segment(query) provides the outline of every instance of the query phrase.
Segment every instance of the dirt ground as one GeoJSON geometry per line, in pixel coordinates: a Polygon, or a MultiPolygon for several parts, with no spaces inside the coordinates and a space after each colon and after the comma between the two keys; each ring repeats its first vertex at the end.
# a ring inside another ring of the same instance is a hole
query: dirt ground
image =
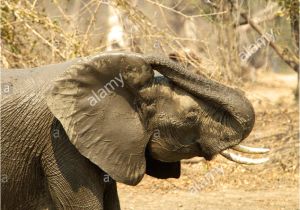
{"type": "MultiPolygon", "coordinates": [[[[122,210],[196,210],[200,209],[211,210],[299,210],[299,192],[298,188],[299,162],[299,142],[298,105],[294,98],[293,92],[297,85],[297,78],[296,74],[277,74],[269,72],[261,72],[257,77],[257,81],[253,83],[247,83],[244,88],[248,97],[253,103],[256,113],[256,122],[254,130],[248,138],[244,141],[243,145],[271,148],[271,153],[267,156],[271,159],[266,164],[254,166],[239,165],[218,156],[213,160],[208,162],[200,158],[195,158],[183,161],[181,175],[180,179],[174,179],[160,180],[147,176],[145,176],[141,183],[134,187],[119,184],[118,188],[122,210]]],[[[255,157],[260,157],[263,155],[258,155],[255,157]]]]}

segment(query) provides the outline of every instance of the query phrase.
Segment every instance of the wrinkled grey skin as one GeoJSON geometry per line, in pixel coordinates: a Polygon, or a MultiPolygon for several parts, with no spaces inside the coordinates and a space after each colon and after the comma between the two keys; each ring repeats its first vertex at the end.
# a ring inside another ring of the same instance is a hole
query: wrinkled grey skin
{"type": "Polygon", "coordinates": [[[145,173],[158,178],[180,177],[180,160],[197,156],[204,157],[209,160],[223,150],[239,144],[252,130],[254,122],[254,112],[250,103],[241,92],[205,78],[192,74],[168,59],[157,56],[146,56],[130,53],[104,53],[97,56],[74,60],[64,63],[24,70],[2,70],[2,84],[13,83],[12,93],[2,95],[1,114],[2,127],[1,131],[2,175],[8,176],[8,181],[2,184],[2,209],[41,209],[47,207],[51,209],[105,209],[109,210],[120,209],[115,181],[131,185],[139,183],[145,173]],[[119,86],[91,107],[90,101],[93,90],[97,92],[120,74],[124,82],[124,87],[119,86]],[[164,78],[154,78],[154,69],[163,74],[164,78]]]}

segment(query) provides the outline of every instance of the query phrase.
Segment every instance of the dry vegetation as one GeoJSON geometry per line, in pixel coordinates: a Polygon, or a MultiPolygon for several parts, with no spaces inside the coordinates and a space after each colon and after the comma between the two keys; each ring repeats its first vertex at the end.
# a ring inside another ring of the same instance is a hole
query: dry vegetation
{"type": "MultiPolygon", "coordinates": [[[[105,51],[108,45],[106,41],[108,8],[112,7],[118,13],[120,20],[124,27],[124,34],[127,45],[120,50],[134,51],[144,53],[158,53],[162,54],[177,53],[183,65],[189,66],[190,69],[222,82],[237,86],[246,91],[256,110],[257,118],[254,131],[246,141],[248,145],[265,146],[272,149],[269,162],[264,165],[251,167],[234,164],[218,157],[213,162],[206,162],[201,159],[194,159],[190,162],[184,162],[182,168],[182,177],[178,180],[157,180],[147,176],[139,186],[132,188],[120,185],[121,201],[126,202],[122,198],[132,199],[131,203],[123,204],[125,209],[143,209],[143,203],[151,200],[151,193],[144,201],[137,198],[140,192],[164,194],[172,192],[189,192],[190,188],[214,168],[222,167],[224,175],[216,176],[213,183],[206,186],[199,194],[205,197],[204,192],[219,192],[228,189],[258,192],[257,196],[264,198],[259,192],[265,190],[271,190],[280,194],[280,189],[284,189],[282,195],[291,190],[291,201],[278,207],[276,203],[262,203],[259,209],[296,209],[298,204],[296,195],[298,184],[299,156],[299,141],[298,106],[293,94],[296,88],[297,76],[275,54],[271,49],[267,48],[268,71],[265,69],[257,73],[257,80],[253,82],[243,80],[244,72],[241,71],[239,59],[240,41],[246,33],[256,38],[260,36],[248,29],[240,33],[236,33],[236,26],[240,20],[238,16],[240,11],[234,12],[227,1],[210,1],[200,4],[193,0],[179,1],[165,1],[145,0],[141,2],[149,8],[144,10],[142,6],[134,1],[119,0],[105,1],[93,0],[81,2],[78,9],[70,8],[70,1],[16,0],[1,0],[1,66],[5,68],[24,68],[59,62],[81,56],[85,56],[105,51]],[[185,35],[173,29],[174,20],[182,25],[190,21],[196,21],[194,25],[198,31],[192,36],[185,35]],[[278,74],[271,70],[275,67],[284,73],[278,74]]],[[[280,8],[271,1],[255,1],[268,7],[273,5],[275,9],[271,11],[273,15],[260,23],[265,32],[272,28],[276,35],[276,42],[285,48],[295,50],[293,43],[288,22],[280,8]]],[[[174,205],[162,209],[198,209],[191,204],[178,204],[174,205]]],[[[260,8],[252,5],[249,9],[249,16],[260,8]]],[[[267,200],[275,200],[279,198],[270,196],[267,200]]],[[[237,205],[226,209],[240,209],[237,205]]],[[[154,195],[152,202],[159,202],[154,195]]]]}
{"type": "Polygon", "coordinates": [[[56,63],[76,57],[86,56],[107,50],[106,35],[107,30],[98,16],[103,12],[102,20],[106,18],[108,7],[112,7],[119,14],[120,22],[124,25],[126,38],[128,45],[121,49],[146,53],[159,53],[163,54],[176,53],[182,57],[182,62],[191,64],[197,70],[214,78],[233,79],[234,70],[237,71],[237,59],[238,53],[235,40],[232,41],[232,35],[237,36],[225,27],[224,23],[233,24],[235,20],[228,20],[228,8],[211,9],[199,7],[194,1],[182,1],[170,7],[155,1],[147,0],[148,5],[159,11],[159,15],[165,23],[163,27],[157,26],[158,18],[146,16],[141,9],[132,5],[130,1],[121,0],[107,1],[81,1],[79,9],[75,10],[67,9],[72,4],[67,1],[10,0],[12,1],[2,1],[1,8],[1,45],[2,49],[1,64],[4,68],[21,68],[32,67],[50,63],[56,63]],[[214,47],[206,37],[186,37],[178,35],[168,21],[168,16],[175,14],[181,23],[202,18],[214,24],[212,31],[221,34],[213,41],[219,43],[216,51],[212,53],[209,48],[214,47]],[[197,47],[193,53],[185,53],[187,45],[197,47]],[[228,47],[232,48],[231,54],[227,52],[228,47]],[[198,54],[199,49],[204,53],[198,54]],[[233,46],[227,46],[226,42],[233,46]],[[185,12],[192,13],[187,15],[185,12]]]}

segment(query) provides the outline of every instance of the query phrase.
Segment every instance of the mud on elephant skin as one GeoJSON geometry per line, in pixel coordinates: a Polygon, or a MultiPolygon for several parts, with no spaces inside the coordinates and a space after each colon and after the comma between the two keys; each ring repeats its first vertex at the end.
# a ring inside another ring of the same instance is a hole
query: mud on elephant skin
{"type": "Polygon", "coordinates": [[[254,125],[254,111],[251,104],[241,92],[190,72],[171,60],[162,56],[144,55],[127,52],[110,52],[57,64],[30,69],[2,71],[2,84],[13,84],[13,92],[2,95],[1,114],[2,127],[1,131],[2,173],[7,175],[8,182],[2,184],[2,209],[91,209],[120,209],[115,181],[135,186],[140,182],[145,173],[158,178],[180,178],[180,160],[197,156],[203,157],[209,160],[215,155],[220,154],[239,163],[255,164],[264,161],[264,159],[255,160],[244,158],[238,158],[227,151],[229,148],[250,153],[265,153],[264,149],[256,149],[240,146],[239,143],[248,136],[254,125]],[[154,77],[154,70],[159,72],[164,76],[154,77]]]}

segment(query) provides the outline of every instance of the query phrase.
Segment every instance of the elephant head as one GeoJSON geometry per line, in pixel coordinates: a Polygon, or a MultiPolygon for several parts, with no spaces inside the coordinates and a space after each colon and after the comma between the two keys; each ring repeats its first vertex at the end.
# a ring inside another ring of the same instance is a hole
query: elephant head
{"type": "Polygon", "coordinates": [[[209,160],[219,153],[232,160],[242,163],[259,163],[262,159],[254,160],[238,158],[225,150],[232,148],[244,152],[263,153],[267,150],[238,146],[240,142],[248,136],[253,127],[255,119],[253,107],[242,92],[185,70],[179,64],[161,56],[143,55],[131,53],[105,53],[97,56],[86,58],[71,66],[54,82],[52,87],[47,93],[46,98],[49,109],[61,123],[71,142],[78,150],[84,156],[107,173],[117,181],[132,185],[137,184],[142,178],[145,172],[158,178],[179,177],[180,171],[180,160],[197,156],[203,157],[209,160]],[[159,72],[164,76],[154,77],[154,70],[159,72]]]}

